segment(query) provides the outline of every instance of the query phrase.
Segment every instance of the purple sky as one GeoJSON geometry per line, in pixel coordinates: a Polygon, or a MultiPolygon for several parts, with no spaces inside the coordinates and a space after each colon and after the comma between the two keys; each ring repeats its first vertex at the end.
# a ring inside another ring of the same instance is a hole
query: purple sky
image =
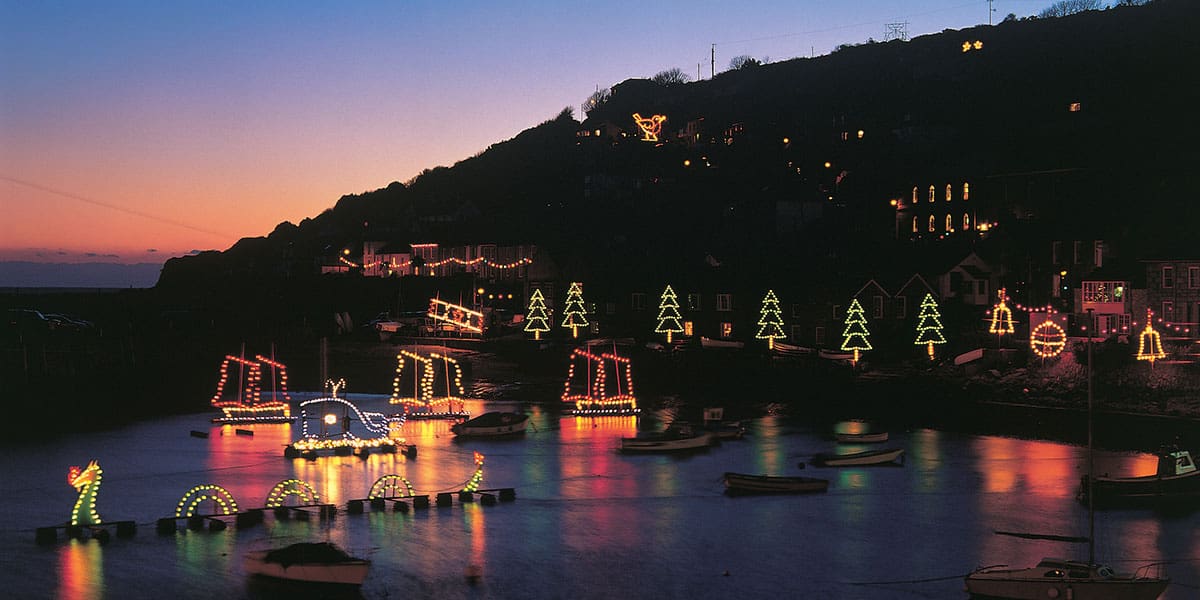
{"type": "MultiPolygon", "coordinates": [[[[332,206],[341,195],[376,189],[439,165],[449,165],[556,115],[566,105],[576,108],[594,89],[678,67],[695,79],[698,67],[707,79],[712,43],[718,73],[738,54],[776,61],[828,52],[840,44],[884,39],[886,23],[907,21],[909,37],[988,23],[987,0],[916,0],[721,2],[440,2],[34,2],[0,0],[0,260],[157,262],[198,249],[225,249],[241,237],[267,234],[280,220],[296,222],[332,206]]],[[[1052,1],[994,1],[996,23],[1010,12],[1022,16],[1038,12],[1052,1]]]]}

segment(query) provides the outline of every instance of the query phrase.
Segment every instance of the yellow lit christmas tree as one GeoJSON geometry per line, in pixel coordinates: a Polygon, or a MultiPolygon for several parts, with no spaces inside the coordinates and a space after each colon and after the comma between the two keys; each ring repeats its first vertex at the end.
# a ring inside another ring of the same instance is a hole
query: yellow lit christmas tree
{"type": "Polygon", "coordinates": [[[535,340],[540,340],[540,333],[550,332],[549,317],[543,295],[539,289],[535,289],[530,299],[526,322],[524,329],[525,332],[533,332],[535,336],[535,340]]]}
{"type": "Polygon", "coordinates": [[[917,337],[914,343],[918,345],[927,344],[927,352],[930,360],[935,360],[934,345],[945,343],[945,338],[942,332],[943,326],[940,322],[940,315],[937,309],[937,304],[931,293],[927,293],[921,304],[921,310],[918,316],[920,320],[917,326],[917,337]]]}
{"type": "Polygon", "coordinates": [[[683,333],[684,329],[680,321],[679,305],[676,294],[668,284],[662,295],[659,307],[658,322],[655,333],[665,333],[667,344],[671,343],[673,333],[683,333]]]}
{"type": "Polygon", "coordinates": [[[768,339],[768,349],[774,349],[774,339],[787,337],[782,328],[783,321],[778,300],[773,290],[769,290],[763,301],[758,323],[759,329],[756,335],[756,339],[768,339]]]}
{"type": "Polygon", "coordinates": [[[865,311],[857,299],[853,299],[851,304],[847,311],[843,335],[844,339],[841,349],[845,351],[853,351],[852,363],[857,364],[860,356],[860,351],[871,350],[872,346],[868,339],[870,333],[866,326],[865,311]]]}
{"type": "Polygon", "coordinates": [[[586,318],[586,309],[582,293],[582,284],[578,282],[572,282],[569,289],[564,310],[565,317],[562,326],[571,329],[573,338],[578,338],[578,327],[587,327],[589,323],[586,318]]]}

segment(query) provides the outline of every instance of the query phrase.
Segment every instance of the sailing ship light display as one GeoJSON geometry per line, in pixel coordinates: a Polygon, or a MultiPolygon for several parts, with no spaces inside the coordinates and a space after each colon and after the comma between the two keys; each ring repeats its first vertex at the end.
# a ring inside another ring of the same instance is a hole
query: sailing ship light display
{"type": "Polygon", "coordinates": [[[210,403],[222,411],[222,415],[211,420],[215,423],[285,423],[293,420],[290,410],[290,396],[288,392],[287,366],[277,361],[258,354],[253,360],[233,355],[226,355],[220,367],[220,374],[216,391],[210,403]],[[271,388],[269,400],[263,398],[264,373],[268,373],[271,388]],[[237,387],[230,390],[231,366],[237,371],[237,387]],[[226,397],[227,390],[235,392],[232,396],[226,397]]]}
{"type": "Polygon", "coordinates": [[[562,395],[562,402],[575,404],[575,408],[570,414],[581,416],[627,415],[640,412],[633,389],[631,362],[629,358],[618,355],[614,352],[597,354],[582,348],[576,348],[571,354],[569,370],[562,395]],[[615,394],[609,392],[609,378],[615,390],[615,394]],[[613,372],[611,378],[609,373],[610,367],[613,372]],[[577,375],[582,370],[583,376],[577,375]]]}
{"type": "Polygon", "coordinates": [[[285,448],[285,457],[294,458],[305,456],[315,457],[320,451],[331,451],[336,455],[349,455],[356,451],[365,452],[374,449],[387,453],[394,453],[398,446],[404,445],[404,438],[395,437],[394,432],[404,424],[403,416],[386,416],[382,413],[362,411],[352,403],[336,395],[345,388],[345,380],[328,380],[324,386],[331,391],[327,396],[300,402],[302,430],[301,438],[285,448]],[[350,426],[353,421],[358,421],[371,437],[360,437],[352,432],[350,426]]]}
{"type": "Polygon", "coordinates": [[[403,405],[404,417],[412,419],[444,418],[457,419],[470,416],[464,406],[465,390],[462,383],[462,370],[457,360],[451,357],[435,352],[430,353],[427,357],[407,350],[400,350],[397,359],[396,375],[393,381],[393,391],[389,403],[403,405]],[[406,365],[411,363],[412,395],[403,395],[402,388],[407,389],[408,377],[405,373],[406,365]],[[443,383],[444,395],[438,396],[434,392],[440,378],[443,383]],[[440,363],[443,377],[438,378],[436,366],[440,363]]]}

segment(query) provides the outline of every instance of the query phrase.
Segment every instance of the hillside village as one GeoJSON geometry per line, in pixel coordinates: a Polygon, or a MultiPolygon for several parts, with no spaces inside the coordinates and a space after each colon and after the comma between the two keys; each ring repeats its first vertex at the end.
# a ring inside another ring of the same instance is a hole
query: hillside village
{"type": "MultiPolygon", "coordinates": [[[[369,322],[427,310],[433,297],[489,316],[482,336],[526,338],[531,296],[540,290],[552,319],[546,339],[570,342],[573,331],[561,326],[572,282],[582,283],[587,338],[627,338],[662,344],[660,313],[667,285],[677,294],[683,330],[668,348],[698,345],[702,337],[766,353],[766,341],[758,338],[767,293],[778,298],[782,342],[809,351],[844,351],[849,308],[860,305],[872,347],[856,370],[925,369],[979,348],[997,348],[1000,363],[1038,361],[1028,350],[1031,330],[1047,320],[1060,324],[1065,349],[1091,337],[1118,365],[1132,365],[1148,314],[1168,353],[1158,372],[1190,363],[1200,332],[1200,250],[1194,242],[1198,121],[1190,116],[1200,97],[1188,74],[1200,71],[1199,6],[1182,0],[1159,1],[1053,19],[1020,19],[921,37],[843,46],[831,55],[744,66],[689,84],[633,79],[614,85],[604,99],[561,114],[452,166],[429,169],[410,181],[340,198],[333,208],[297,224],[283,222],[265,237],[243,239],[230,249],[168,260],[156,287],[107,310],[129,321],[130,347],[160,348],[187,339],[212,347],[186,350],[195,358],[245,340],[313,339],[359,331],[369,322]],[[926,296],[934,299],[944,341],[934,352],[915,342],[926,296]],[[1015,317],[1010,339],[989,333],[989,324],[1002,298],[1015,317]]],[[[969,375],[997,379],[978,368],[969,375]]]]}

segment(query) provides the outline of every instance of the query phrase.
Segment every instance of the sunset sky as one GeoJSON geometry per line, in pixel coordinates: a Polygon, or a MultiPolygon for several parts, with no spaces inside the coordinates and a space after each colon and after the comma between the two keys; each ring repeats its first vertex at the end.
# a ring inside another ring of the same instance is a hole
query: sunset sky
{"type": "MultiPolygon", "coordinates": [[[[884,39],[886,23],[907,21],[909,37],[988,23],[987,0],[772,1],[740,3],[699,0],[651,2],[287,2],[0,2],[0,260],[158,262],[196,250],[229,248],[240,237],[266,235],[281,221],[299,222],[332,206],[340,196],[408,180],[425,168],[451,164],[552,117],[566,106],[577,108],[593,90],[674,67],[708,78],[712,43],[718,73],[738,54],[776,61],[829,52],[840,44],[884,39]]],[[[1038,12],[1052,1],[996,0],[994,21],[1038,12]]]]}

